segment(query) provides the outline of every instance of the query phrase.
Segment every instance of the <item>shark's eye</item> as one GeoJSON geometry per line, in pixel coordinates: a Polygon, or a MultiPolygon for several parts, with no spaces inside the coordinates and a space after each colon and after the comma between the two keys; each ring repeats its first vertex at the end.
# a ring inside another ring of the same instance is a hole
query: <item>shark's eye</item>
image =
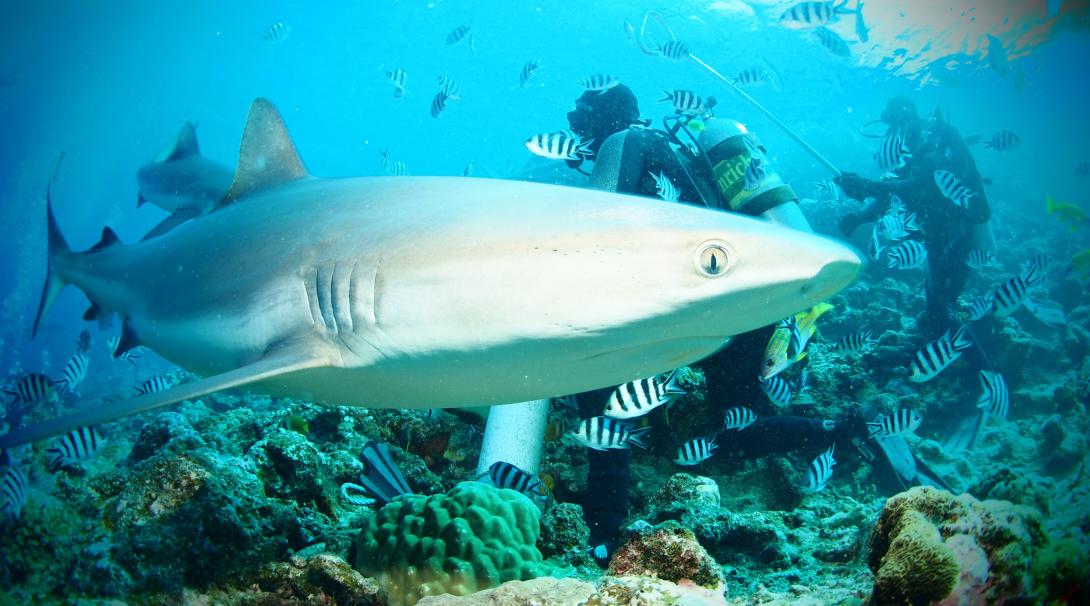
{"type": "Polygon", "coordinates": [[[726,272],[730,261],[730,256],[725,246],[719,243],[705,243],[699,247],[695,259],[696,268],[702,274],[708,277],[716,277],[726,272]]]}

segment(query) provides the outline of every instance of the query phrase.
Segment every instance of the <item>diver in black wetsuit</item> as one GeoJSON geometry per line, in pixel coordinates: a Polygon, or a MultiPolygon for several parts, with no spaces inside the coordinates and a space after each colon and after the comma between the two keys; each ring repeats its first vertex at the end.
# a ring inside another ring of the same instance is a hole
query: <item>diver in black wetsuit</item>
{"type": "MultiPolygon", "coordinates": [[[[969,272],[967,261],[969,251],[976,246],[990,247],[990,243],[978,244],[977,236],[990,220],[990,209],[983,187],[983,181],[967,145],[955,128],[937,114],[926,125],[919,117],[912,101],[903,97],[890,98],[880,120],[888,125],[890,133],[900,131],[905,135],[906,144],[912,155],[892,180],[872,181],[853,173],[845,173],[835,180],[847,196],[858,200],[875,199],[861,211],[845,214],[839,221],[840,230],[849,238],[860,224],[879,220],[890,207],[890,194],[896,194],[904,203],[907,211],[917,213],[927,253],[928,271],[926,291],[927,309],[921,320],[922,332],[939,334],[960,324],[955,313],[958,298],[964,288],[969,272]],[[935,170],[950,170],[974,193],[965,209],[944,197],[935,182],[935,170]]],[[[974,347],[970,356],[978,358],[973,364],[981,369],[987,366],[979,347],[974,347]]]]}
{"type": "MultiPolygon", "coordinates": [[[[575,109],[567,114],[571,130],[585,141],[593,138],[588,159],[595,161],[589,180],[595,188],[655,198],[657,189],[654,177],[662,173],[677,187],[680,201],[725,211],[742,212],[809,231],[809,226],[797,210],[797,199],[789,187],[777,181],[754,192],[743,192],[739,167],[745,167],[740,155],[747,149],[743,137],[759,147],[757,140],[738,124],[723,119],[735,129],[709,152],[698,154],[675,138],[677,133],[648,128],[649,122],[640,121],[638,103],[632,91],[622,83],[602,93],[586,91],[575,103],[575,109]]],[[[629,462],[631,454],[628,449],[603,451],[588,450],[588,492],[582,509],[591,533],[590,542],[594,556],[601,561],[611,554],[620,536],[620,527],[628,513],[629,462]]],[[[773,326],[736,336],[727,348],[701,362],[707,385],[707,399],[727,405],[766,400],[756,379],[773,326]]],[[[865,424],[854,414],[839,423],[794,416],[760,417],[737,442],[758,454],[801,450],[818,454],[834,442],[865,432],[865,424]]],[[[612,387],[576,395],[581,418],[601,416],[612,387]]],[[[581,170],[582,160],[568,161],[571,167],[581,170]]]]}

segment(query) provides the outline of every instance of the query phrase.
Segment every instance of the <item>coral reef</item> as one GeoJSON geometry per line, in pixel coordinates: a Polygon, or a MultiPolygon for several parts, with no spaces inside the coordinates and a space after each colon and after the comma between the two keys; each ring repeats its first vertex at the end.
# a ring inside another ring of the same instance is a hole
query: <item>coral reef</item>
{"type": "Polygon", "coordinates": [[[424,596],[445,593],[464,595],[495,586],[507,580],[525,580],[554,573],[557,569],[544,561],[538,547],[540,514],[536,505],[527,497],[513,490],[496,488],[480,482],[462,482],[446,493],[428,495],[404,495],[381,508],[359,535],[355,560],[355,567],[365,574],[379,579],[393,605],[411,605],[424,596]]]}
{"type": "Polygon", "coordinates": [[[537,544],[544,558],[556,557],[574,566],[585,566],[593,564],[593,560],[589,555],[589,529],[584,521],[582,507],[572,503],[560,503],[546,510],[541,519],[541,532],[537,544]]]}
{"type": "Polygon", "coordinates": [[[1002,501],[980,501],[967,494],[956,497],[944,491],[929,487],[915,487],[888,500],[880,516],[870,544],[869,565],[876,575],[872,599],[877,604],[894,603],[927,604],[948,600],[953,604],[963,600],[991,602],[1023,596],[1028,590],[1028,576],[1031,562],[1047,540],[1042,530],[1039,512],[1031,508],[1002,501]]]}
{"type": "Polygon", "coordinates": [[[595,586],[589,583],[569,578],[561,579],[543,577],[524,581],[509,581],[495,588],[481,591],[464,596],[446,595],[426,597],[417,602],[418,606],[488,606],[511,605],[558,606],[572,606],[585,603],[588,598],[595,593],[595,586]]]}

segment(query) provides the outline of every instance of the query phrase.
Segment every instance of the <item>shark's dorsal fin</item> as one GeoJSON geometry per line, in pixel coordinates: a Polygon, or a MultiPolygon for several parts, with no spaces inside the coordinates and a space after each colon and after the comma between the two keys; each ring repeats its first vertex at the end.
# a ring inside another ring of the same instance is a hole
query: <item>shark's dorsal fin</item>
{"type": "Polygon", "coordinates": [[[163,161],[168,162],[176,161],[187,157],[199,155],[200,151],[194,124],[188,121],[184,123],[173,148],[163,161]]]}
{"type": "Polygon", "coordinates": [[[322,356],[320,350],[300,344],[292,344],[272,350],[262,358],[248,365],[219,374],[188,383],[183,383],[165,391],[144,395],[110,406],[95,406],[65,417],[56,418],[34,425],[13,430],[0,436],[0,449],[11,447],[62,434],[79,427],[96,425],[127,416],[167,406],[184,400],[196,398],[214,392],[241,386],[285,375],[297,371],[332,365],[327,358],[322,356]]]}
{"type": "Polygon", "coordinates": [[[238,199],[255,192],[309,176],[301,161],[281,116],[271,102],[263,98],[258,98],[252,104],[242,138],[237,169],[229,192],[216,208],[224,206],[238,199]]]}
{"type": "Polygon", "coordinates": [[[100,251],[120,243],[120,239],[117,235],[109,226],[103,228],[102,234],[100,240],[93,246],[88,251],[100,251]]]}

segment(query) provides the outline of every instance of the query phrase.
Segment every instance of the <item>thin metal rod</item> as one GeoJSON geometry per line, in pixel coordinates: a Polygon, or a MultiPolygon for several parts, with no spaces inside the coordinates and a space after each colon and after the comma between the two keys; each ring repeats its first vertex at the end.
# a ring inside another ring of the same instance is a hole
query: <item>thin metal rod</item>
{"type": "Polygon", "coordinates": [[[689,57],[725,83],[737,94],[747,101],[774,123],[820,163],[837,176],[842,175],[841,171],[791,128],[755,99],[739,87],[734,80],[726,77],[709,65],[694,55],[690,53],[689,57]]]}

